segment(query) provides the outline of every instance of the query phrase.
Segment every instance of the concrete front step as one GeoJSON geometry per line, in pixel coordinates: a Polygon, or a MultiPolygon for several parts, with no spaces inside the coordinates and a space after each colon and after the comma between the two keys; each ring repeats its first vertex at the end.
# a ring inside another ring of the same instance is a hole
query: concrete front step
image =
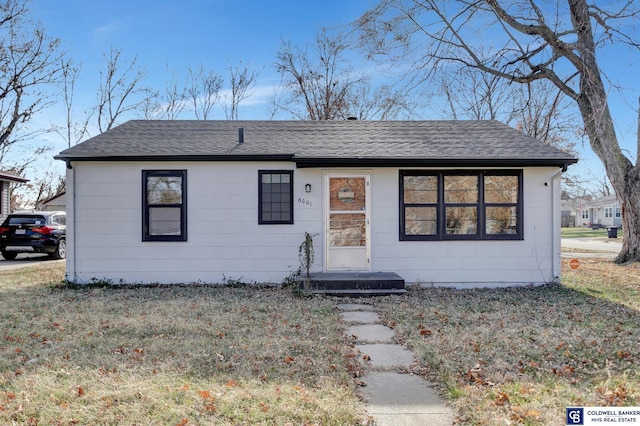
{"type": "Polygon", "coordinates": [[[405,280],[397,274],[390,272],[317,272],[310,274],[309,281],[309,290],[313,291],[320,290],[363,290],[367,291],[376,290],[405,290],[405,280]]]}

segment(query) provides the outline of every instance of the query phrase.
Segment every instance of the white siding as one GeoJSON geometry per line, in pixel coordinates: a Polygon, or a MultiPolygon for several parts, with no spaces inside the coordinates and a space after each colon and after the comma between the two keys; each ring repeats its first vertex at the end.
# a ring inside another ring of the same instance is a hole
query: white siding
{"type": "MultiPolygon", "coordinates": [[[[126,283],[220,283],[226,278],[246,282],[280,282],[299,266],[298,249],[305,231],[316,235],[314,271],[321,271],[323,264],[323,169],[296,169],[293,163],[237,162],[150,162],[146,163],[74,162],[68,173],[67,195],[69,255],[67,261],[68,279],[77,282],[106,279],[126,283]],[[187,212],[188,242],[142,242],[142,170],[168,170],[187,170],[187,212]],[[258,170],[294,170],[294,225],[258,225],[258,170]],[[303,189],[308,182],[313,187],[309,194],[303,189]]],[[[392,271],[402,276],[408,284],[471,286],[491,286],[546,283],[555,280],[560,253],[553,239],[559,240],[559,229],[552,229],[553,215],[559,216],[559,206],[552,203],[554,191],[559,192],[559,180],[553,181],[557,168],[525,169],[524,174],[524,241],[399,241],[399,176],[397,168],[371,169],[371,265],[373,271],[392,271]]]]}
{"type": "Polygon", "coordinates": [[[374,171],[373,183],[372,218],[372,264],[375,270],[397,272],[410,284],[462,286],[501,286],[519,284],[540,284],[554,281],[558,273],[554,267],[554,261],[559,258],[559,229],[552,230],[553,219],[552,200],[554,185],[559,194],[559,182],[552,182],[552,178],[559,170],[554,168],[525,169],[523,176],[524,218],[524,241],[399,241],[399,210],[398,206],[399,198],[398,169],[378,169],[374,171]],[[557,234],[558,245],[553,244],[554,234],[557,234]]]}

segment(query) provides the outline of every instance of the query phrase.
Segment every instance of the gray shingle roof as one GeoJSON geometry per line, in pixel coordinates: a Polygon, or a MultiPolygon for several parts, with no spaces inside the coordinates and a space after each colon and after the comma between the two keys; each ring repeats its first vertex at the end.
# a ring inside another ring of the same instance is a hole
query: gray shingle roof
{"type": "Polygon", "coordinates": [[[277,158],[290,159],[301,165],[316,165],[320,162],[357,163],[404,163],[408,161],[427,164],[437,163],[456,164],[469,163],[535,165],[568,165],[578,161],[570,155],[496,121],[182,121],[150,121],[137,120],[128,122],[61,152],[56,158],[69,161],[81,160],[188,159],[217,160],[277,158]],[[244,128],[244,143],[239,143],[239,128],[244,128]]]}

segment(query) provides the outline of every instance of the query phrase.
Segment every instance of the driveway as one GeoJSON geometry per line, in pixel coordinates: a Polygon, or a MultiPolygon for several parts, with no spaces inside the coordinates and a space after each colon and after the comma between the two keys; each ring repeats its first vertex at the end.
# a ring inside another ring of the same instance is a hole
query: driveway
{"type": "Polygon", "coordinates": [[[6,260],[0,257],[0,271],[20,268],[38,265],[44,262],[64,262],[64,259],[58,260],[53,260],[49,258],[47,254],[38,254],[20,253],[15,260],[6,260]]]}

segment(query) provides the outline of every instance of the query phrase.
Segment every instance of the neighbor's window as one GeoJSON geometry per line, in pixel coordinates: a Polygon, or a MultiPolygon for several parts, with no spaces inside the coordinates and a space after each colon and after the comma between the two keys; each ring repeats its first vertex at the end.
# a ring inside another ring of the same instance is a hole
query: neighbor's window
{"type": "Polygon", "coordinates": [[[143,171],[143,241],[187,241],[186,208],[186,170],[170,170],[168,171],[143,171]]]}
{"type": "Polygon", "coordinates": [[[293,224],[293,171],[259,171],[259,215],[258,220],[259,224],[293,224]]]}
{"type": "Polygon", "coordinates": [[[455,172],[430,172],[412,171],[400,171],[400,240],[483,239],[522,239],[522,188],[520,171],[455,172]]]}
{"type": "Polygon", "coordinates": [[[613,208],[605,208],[605,218],[609,218],[613,217],[613,208]]]}
{"type": "Polygon", "coordinates": [[[620,218],[621,216],[621,211],[620,207],[616,207],[615,210],[615,216],[616,218],[620,218]]]}

